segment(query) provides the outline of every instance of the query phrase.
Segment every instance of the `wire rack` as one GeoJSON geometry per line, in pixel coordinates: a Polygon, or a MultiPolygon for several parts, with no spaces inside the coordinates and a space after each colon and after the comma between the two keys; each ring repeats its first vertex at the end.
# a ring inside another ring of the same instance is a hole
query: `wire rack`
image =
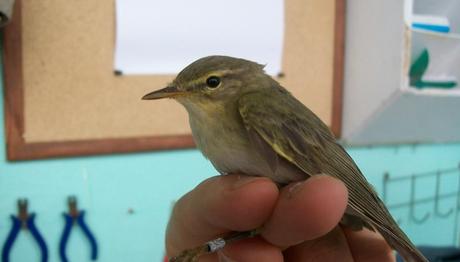
{"type": "Polygon", "coordinates": [[[392,176],[387,172],[383,174],[382,199],[390,210],[397,209],[407,209],[406,217],[396,217],[397,220],[401,225],[402,221],[419,225],[424,224],[429,218],[450,218],[454,220],[453,231],[453,244],[457,244],[459,233],[458,221],[460,210],[460,164],[456,167],[436,170],[427,172],[404,175],[392,176]],[[409,194],[408,198],[403,201],[397,201],[395,202],[389,201],[390,191],[390,186],[395,184],[395,186],[408,185],[409,194]],[[427,190],[427,188],[418,189],[417,182],[424,179],[430,179],[430,186],[434,185],[434,190],[427,190]],[[449,192],[443,192],[441,185],[443,180],[449,176],[450,188],[449,192]],[[428,205],[432,202],[432,210],[426,211],[421,215],[418,207],[422,205],[428,205]],[[417,190],[422,190],[432,192],[432,194],[426,194],[422,197],[416,197],[417,190]],[[440,207],[443,201],[456,204],[450,204],[448,209],[440,207]]]}

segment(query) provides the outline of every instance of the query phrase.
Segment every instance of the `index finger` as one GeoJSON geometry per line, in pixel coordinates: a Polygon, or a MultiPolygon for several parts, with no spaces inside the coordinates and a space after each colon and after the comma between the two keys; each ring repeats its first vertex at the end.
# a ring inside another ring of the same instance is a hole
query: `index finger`
{"type": "Polygon", "coordinates": [[[278,189],[276,185],[267,178],[232,175],[226,175],[211,178],[198,185],[196,188],[185,195],[177,202],[173,210],[168,226],[166,234],[166,249],[169,256],[176,255],[183,250],[193,248],[230,231],[243,231],[255,229],[263,225],[270,215],[278,197],[278,189]]]}

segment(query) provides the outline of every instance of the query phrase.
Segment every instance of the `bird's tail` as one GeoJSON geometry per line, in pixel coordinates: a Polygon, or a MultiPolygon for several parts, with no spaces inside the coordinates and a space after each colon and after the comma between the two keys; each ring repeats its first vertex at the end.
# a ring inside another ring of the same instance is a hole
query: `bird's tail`
{"type": "Polygon", "coordinates": [[[401,229],[397,226],[389,230],[383,227],[375,227],[379,232],[385,239],[389,245],[399,253],[406,262],[430,262],[424,256],[411,242],[401,229]]]}

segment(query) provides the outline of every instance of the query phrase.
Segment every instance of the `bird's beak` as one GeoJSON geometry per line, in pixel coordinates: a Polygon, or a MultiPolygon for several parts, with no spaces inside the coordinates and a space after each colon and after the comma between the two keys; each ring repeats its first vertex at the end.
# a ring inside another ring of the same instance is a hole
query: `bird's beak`
{"type": "Polygon", "coordinates": [[[147,94],[142,97],[143,100],[149,100],[167,98],[173,98],[177,96],[182,95],[186,93],[185,91],[177,90],[179,89],[175,86],[168,86],[164,88],[157,90],[147,94]]]}

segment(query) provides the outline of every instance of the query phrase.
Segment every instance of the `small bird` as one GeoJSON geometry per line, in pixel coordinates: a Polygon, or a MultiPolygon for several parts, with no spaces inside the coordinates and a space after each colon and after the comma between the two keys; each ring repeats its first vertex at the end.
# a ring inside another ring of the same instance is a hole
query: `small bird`
{"type": "MultiPolygon", "coordinates": [[[[292,182],[301,181],[318,174],[327,174],[341,180],[346,186],[349,192],[349,202],[345,213],[340,223],[355,230],[359,230],[364,227],[380,233],[392,248],[396,249],[406,262],[415,262],[428,261],[416,248],[397,224],[372,187],[367,181],[353,160],[337,141],[328,127],[310,110],[292,95],[276,81],[264,72],[264,66],[248,60],[224,56],[208,56],[194,62],[183,69],[167,87],[145,95],[143,99],[173,98],[183,105],[188,112],[190,125],[195,143],[201,151],[221,174],[236,173],[268,177],[281,186],[292,182]]],[[[226,240],[238,239],[245,235],[250,237],[254,234],[243,233],[231,237],[209,242],[207,246],[183,252],[176,261],[190,261],[181,258],[215,250],[223,246],[226,240]]]]}

